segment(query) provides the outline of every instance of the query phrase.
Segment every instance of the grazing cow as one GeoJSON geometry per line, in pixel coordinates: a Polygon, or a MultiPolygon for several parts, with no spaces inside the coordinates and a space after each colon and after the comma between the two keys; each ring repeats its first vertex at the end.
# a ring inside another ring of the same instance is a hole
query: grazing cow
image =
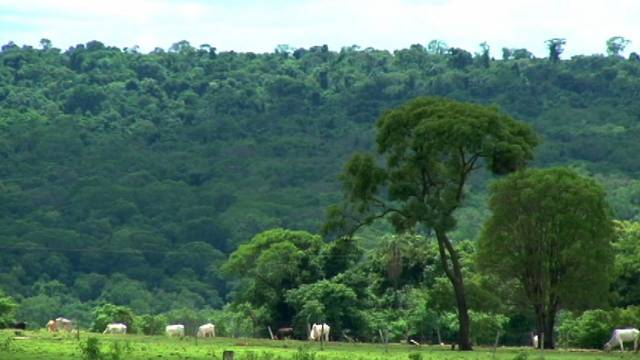
{"type": "Polygon", "coordinates": [[[72,321],[61,317],[55,318],[55,322],[57,330],[63,330],[69,332],[72,330],[73,326],[72,321]]]}
{"type": "Polygon", "coordinates": [[[328,343],[329,339],[330,326],[325,323],[321,324],[315,324],[315,322],[311,328],[311,330],[309,336],[309,340],[310,340],[318,341],[323,340],[328,343]]]}
{"type": "Polygon", "coordinates": [[[539,338],[537,334],[532,334],[531,341],[532,339],[532,347],[537,349],[539,346],[539,338]]]}
{"type": "Polygon", "coordinates": [[[58,330],[55,320],[49,320],[46,325],[47,329],[49,333],[56,333],[58,330]]]}
{"type": "Polygon", "coordinates": [[[294,332],[293,328],[289,327],[285,327],[283,328],[279,328],[276,332],[277,335],[276,335],[278,339],[288,339],[293,337],[294,332]]]}
{"type": "Polygon", "coordinates": [[[26,330],[27,324],[24,322],[19,322],[11,324],[10,328],[20,330],[26,330]]]}
{"type": "Polygon", "coordinates": [[[214,325],[210,323],[206,323],[208,324],[201,325],[198,329],[197,333],[197,337],[205,338],[208,337],[215,337],[215,325],[214,325]]]}
{"type": "Polygon", "coordinates": [[[638,351],[638,342],[640,335],[640,330],[633,328],[629,328],[627,329],[614,329],[612,336],[608,342],[604,344],[604,350],[608,352],[614,347],[619,344],[621,351],[624,351],[623,342],[634,341],[634,351],[638,351]]]}
{"type": "Polygon", "coordinates": [[[104,334],[126,334],[127,328],[128,327],[124,324],[120,323],[112,323],[107,325],[103,333],[104,334]]]}
{"type": "Polygon", "coordinates": [[[174,324],[176,325],[167,325],[165,328],[165,332],[167,336],[172,337],[176,336],[183,337],[184,337],[184,325],[178,324],[174,324]]]}

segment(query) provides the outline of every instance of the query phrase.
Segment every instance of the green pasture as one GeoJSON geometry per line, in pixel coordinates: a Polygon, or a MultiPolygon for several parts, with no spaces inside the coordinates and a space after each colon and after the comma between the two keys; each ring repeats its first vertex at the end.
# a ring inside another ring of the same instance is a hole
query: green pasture
{"type": "Polygon", "coordinates": [[[448,347],[434,346],[412,346],[404,344],[368,344],[328,343],[321,349],[320,344],[303,341],[274,341],[262,339],[229,338],[199,339],[188,337],[183,339],[158,336],[128,335],[106,335],[81,332],[78,340],[75,334],[58,334],[53,336],[41,330],[24,332],[17,334],[13,331],[0,331],[0,360],[51,360],[84,359],[81,347],[86,345],[87,339],[93,337],[98,339],[101,359],[109,360],[168,359],[221,359],[224,350],[234,350],[235,359],[259,360],[278,359],[309,360],[335,360],[384,359],[433,360],[437,359],[452,360],[528,360],[557,360],[621,358],[640,359],[639,354],[614,352],[607,354],[600,351],[580,351],[562,350],[542,352],[528,348],[505,348],[499,347],[495,353],[492,348],[477,347],[473,352],[451,351],[448,347]]]}

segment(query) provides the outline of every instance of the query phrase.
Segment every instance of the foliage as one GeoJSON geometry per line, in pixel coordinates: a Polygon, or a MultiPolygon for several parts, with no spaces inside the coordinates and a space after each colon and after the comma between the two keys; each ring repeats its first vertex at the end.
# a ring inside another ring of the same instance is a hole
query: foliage
{"type": "Polygon", "coordinates": [[[601,349],[604,343],[608,341],[612,334],[613,329],[620,328],[635,327],[640,320],[640,308],[635,306],[631,307],[606,310],[597,309],[595,310],[588,310],[577,316],[570,316],[564,319],[558,326],[558,331],[560,335],[561,343],[566,346],[601,349]]]}
{"type": "Polygon", "coordinates": [[[610,56],[620,56],[620,53],[624,51],[625,48],[629,45],[631,41],[624,38],[620,36],[615,36],[608,39],[606,43],[607,53],[610,56]]]}
{"type": "Polygon", "coordinates": [[[294,320],[298,329],[306,329],[306,324],[317,323],[326,323],[331,324],[331,328],[334,333],[334,337],[338,336],[346,329],[360,327],[358,314],[356,293],[346,285],[327,280],[322,280],[311,284],[303,285],[296,289],[289,290],[286,295],[286,300],[296,310],[294,320]]]}
{"type": "Polygon", "coordinates": [[[620,306],[625,306],[637,304],[637,300],[640,295],[640,285],[637,280],[640,276],[640,223],[628,221],[615,221],[616,238],[613,244],[615,252],[614,270],[615,274],[615,280],[612,287],[613,293],[612,295],[614,303],[620,306]]]}
{"type": "Polygon", "coordinates": [[[78,345],[79,346],[82,357],[83,360],[99,360],[103,359],[103,355],[100,348],[100,342],[98,338],[94,337],[89,337],[78,345]]]}
{"type": "Polygon", "coordinates": [[[471,320],[471,333],[475,343],[486,345],[493,345],[495,342],[496,336],[498,332],[503,333],[508,320],[508,319],[505,315],[479,312],[472,311],[470,314],[471,320]]]}
{"type": "Polygon", "coordinates": [[[455,212],[462,204],[468,179],[485,163],[489,171],[496,174],[503,174],[522,168],[532,159],[537,140],[531,128],[506,116],[497,109],[440,98],[426,98],[416,99],[398,108],[386,112],[377,123],[377,151],[386,161],[380,166],[373,154],[355,154],[347,164],[342,177],[344,196],[343,204],[329,208],[327,230],[339,229],[350,234],[378,219],[387,218],[398,232],[414,231],[418,228],[433,230],[436,236],[442,268],[453,286],[460,320],[459,342],[462,349],[467,350],[471,348],[468,336],[469,324],[467,303],[458,252],[453,245],[447,233],[455,227],[455,212]]]}
{"type": "Polygon", "coordinates": [[[134,320],[135,316],[133,312],[130,308],[123,306],[115,305],[108,303],[96,307],[93,311],[94,317],[92,325],[92,331],[99,332],[103,332],[107,325],[111,323],[124,323],[127,327],[127,332],[134,333],[138,331],[138,330],[135,326],[134,320]]]}
{"type": "MultiPolygon", "coordinates": [[[[294,315],[280,292],[281,308],[248,301],[251,280],[223,277],[220,268],[229,254],[261,232],[276,227],[318,232],[326,206],[339,200],[341,166],[353,152],[373,149],[375,142],[372,125],[381,114],[419,96],[434,95],[477,104],[495,104],[511,117],[527,121],[545,139],[536,150],[536,166],[572,165],[602,181],[617,219],[634,222],[640,219],[638,105],[636,99],[640,83],[640,62],[635,52],[628,56],[581,55],[553,62],[535,58],[526,48],[507,49],[505,60],[486,59],[487,43],[474,55],[438,40],[392,51],[351,46],[335,51],[324,45],[260,54],[216,50],[211,44],[195,48],[185,41],[146,54],[93,41],[61,50],[51,41],[43,38],[40,49],[8,43],[0,52],[0,271],[0,287],[19,304],[14,317],[34,329],[59,316],[75,319],[83,330],[92,325],[92,309],[106,302],[131,308],[137,314],[160,314],[185,307],[198,313],[197,319],[212,319],[228,328],[230,334],[266,334],[263,324],[289,324],[294,315]],[[230,299],[238,302],[221,310],[224,303],[230,299]]],[[[394,256],[383,234],[392,232],[389,225],[376,224],[353,239],[341,238],[303,256],[312,262],[309,278],[289,288],[325,279],[345,285],[357,295],[358,311],[374,314],[389,306],[392,310],[377,318],[393,319],[398,338],[423,326],[411,323],[409,293],[424,290],[437,320],[450,310],[455,298],[438,261],[437,240],[426,237],[413,244],[399,244],[400,256],[394,256]],[[401,260],[403,267],[396,282],[391,276],[389,259],[401,260]]],[[[518,300],[513,284],[477,274],[467,251],[461,255],[469,306],[474,311],[507,313],[513,324],[531,316],[513,305],[518,300]]],[[[455,224],[448,233],[455,243],[476,238],[480,224],[489,216],[484,183],[491,177],[482,171],[469,179],[464,190],[467,195],[453,216],[455,224]]],[[[612,287],[611,306],[638,304],[635,234],[629,224],[628,234],[614,242],[616,279],[612,287]]],[[[523,320],[511,341],[516,345],[530,323],[523,320]]],[[[364,325],[352,332],[369,340],[374,335],[364,325]]],[[[435,336],[427,324],[420,335],[431,341],[435,336]]],[[[456,335],[441,328],[447,342],[456,335]]],[[[270,294],[266,285],[259,292],[270,294]]]]}
{"type": "Polygon", "coordinates": [[[168,323],[167,318],[163,315],[154,315],[144,314],[146,315],[136,316],[134,320],[134,324],[135,328],[141,333],[145,335],[160,335],[164,333],[165,327],[168,323]]]}
{"type": "Polygon", "coordinates": [[[11,297],[7,296],[0,290],[0,329],[5,327],[15,320],[15,312],[17,305],[11,297]]]}
{"type": "Polygon", "coordinates": [[[607,295],[613,259],[610,242],[613,238],[613,228],[603,189],[598,183],[567,168],[553,168],[519,171],[493,184],[490,205],[492,215],[485,225],[479,244],[478,259],[484,269],[502,278],[516,280],[525,294],[536,315],[538,333],[545,332],[545,347],[553,348],[553,326],[557,311],[561,308],[581,308],[604,304],[607,295]]]}
{"type": "Polygon", "coordinates": [[[563,46],[566,44],[566,40],[562,38],[555,38],[547,40],[545,42],[549,51],[549,59],[553,62],[558,62],[560,56],[564,50],[563,46]]]}
{"type": "Polygon", "coordinates": [[[323,243],[319,236],[302,231],[294,231],[282,229],[273,229],[261,233],[252,238],[248,243],[240,246],[236,251],[232,253],[222,269],[230,278],[239,278],[241,281],[235,298],[237,302],[246,302],[255,307],[261,307],[267,312],[266,319],[285,325],[287,320],[292,318],[294,314],[293,309],[285,300],[286,291],[321,279],[322,265],[318,262],[323,243]]]}

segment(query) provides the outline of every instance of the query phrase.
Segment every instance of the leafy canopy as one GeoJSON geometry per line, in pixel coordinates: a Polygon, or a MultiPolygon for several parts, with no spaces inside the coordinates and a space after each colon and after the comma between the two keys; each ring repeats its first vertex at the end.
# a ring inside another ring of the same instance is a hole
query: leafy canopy
{"type": "Polygon", "coordinates": [[[613,225],[603,189],[598,183],[567,168],[533,169],[515,173],[493,185],[490,206],[492,215],[486,224],[479,242],[478,258],[482,267],[503,277],[517,279],[532,301],[544,301],[554,297],[566,306],[593,305],[593,301],[601,301],[607,293],[612,267],[612,249],[613,225]],[[586,296],[576,296],[582,293],[586,296]]]}
{"type": "Polygon", "coordinates": [[[523,167],[533,156],[533,150],[538,141],[530,127],[514,120],[494,107],[489,107],[436,97],[422,97],[385,113],[377,123],[377,150],[386,162],[380,166],[374,154],[357,154],[347,163],[342,178],[346,201],[345,207],[341,209],[335,207],[329,210],[329,221],[325,229],[357,227],[390,214],[393,225],[400,231],[412,229],[418,222],[430,228],[439,228],[447,232],[455,226],[453,214],[463,199],[465,183],[472,172],[480,168],[484,162],[492,173],[503,174],[523,167]],[[364,220],[358,225],[355,214],[365,215],[364,220]]]}

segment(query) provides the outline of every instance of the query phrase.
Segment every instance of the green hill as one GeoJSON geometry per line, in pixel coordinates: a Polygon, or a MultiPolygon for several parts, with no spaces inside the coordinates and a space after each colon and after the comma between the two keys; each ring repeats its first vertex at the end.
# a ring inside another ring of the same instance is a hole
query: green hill
{"type": "MultiPolygon", "coordinates": [[[[179,307],[221,306],[228,287],[217,271],[228,253],[263,229],[279,227],[317,231],[324,218],[324,208],[341,197],[337,174],[353,152],[371,148],[374,122],[384,110],[420,95],[436,95],[499,106],[514,117],[531,123],[543,138],[535,166],[572,164],[597,177],[606,186],[618,219],[640,219],[640,66],[637,57],[585,56],[554,62],[521,52],[502,60],[487,59],[460,49],[430,51],[419,45],[393,52],[352,47],[333,52],[324,46],[265,54],[222,52],[206,45],[196,49],[185,41],[145,54],[92,41],[63,51],[47,46],[43,49],[6,44],[0,53],[0,288],[18,299],[57,295],[62,304],[103,300],[131,306],[134,310],[160,312],[179,307]]],[[[459,239],[473,238],[485,216],[485,197],[479,192],[460,213],[459,239]]],[[[486,179],[480,177],[471,185],[481,187],[486,179]]]]}

